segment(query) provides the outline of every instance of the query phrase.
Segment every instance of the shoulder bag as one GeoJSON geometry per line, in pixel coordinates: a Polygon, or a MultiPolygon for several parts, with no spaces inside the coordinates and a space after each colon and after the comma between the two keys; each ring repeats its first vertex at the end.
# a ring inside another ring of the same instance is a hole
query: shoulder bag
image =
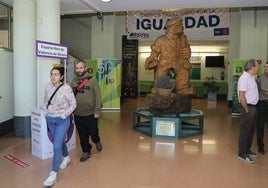
{"type": "Polygon", "coordinates": [[[63,84],[62,84],[57,88],[56,89],[53,93],[48,101],[47,108],[48,110],[48,108],[51,103],[51,101],[55,94],[58,90],[63,84]]]}

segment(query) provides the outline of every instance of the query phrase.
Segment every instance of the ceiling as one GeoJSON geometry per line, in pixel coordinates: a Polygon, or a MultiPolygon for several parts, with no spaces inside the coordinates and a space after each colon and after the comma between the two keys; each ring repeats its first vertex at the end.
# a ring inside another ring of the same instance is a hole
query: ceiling
{"type": "MultiPolygon", "coordinates": [[[[61,15],[76,14],[92,13],[99,12],[115,12],[137,10],[142,10],[165,9],[169,9],[190,8],[217,8],[226,7],[230,8],[235,7],[268,7],[268,0],[113,0],[109,3],[104,3],[99,0],[60,0],[61,4],[61,15]]],[[[0,0],[11,6],[13,5],[13,0],[0,0]]]]}

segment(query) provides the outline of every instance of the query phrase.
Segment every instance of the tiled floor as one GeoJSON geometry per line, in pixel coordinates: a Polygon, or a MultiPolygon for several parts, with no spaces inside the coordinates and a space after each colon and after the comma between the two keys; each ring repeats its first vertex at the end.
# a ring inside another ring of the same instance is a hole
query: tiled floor
{"type": "MultiPolygon", "coordinates": [[[[133,99],[128,99],[127,103],[123,103],[120,112],[103,112],[101,119],[99,123],[101,136],[103,144],[103,152],[97,152],[94,147],[92,158],[83,163],[79,162],[81,152],[78,139],[76,148],[70,151],[72,162],[66,169],[59,171],[57,183],[52,187],[59,188],[149,188],[239,188],[267,188],[268,184],[268,154],[259,157],[255,159],[255,164],[247,164],[237,159],[237,144],[240,121],[239,117],[232,117],[226,101],[211,102],[201,99],[193,99],[192,104],[192,108],[204,111],[204,134],[198,136],[190,137],[178,140],[164,139],[155,139],[137,132],[132,129],[132,121],[133,113],[137,108],[146,106],[145,98],[142,97],[137,100],[133,99]]],[[[9,134],[0,138],[0,188],[34,188],[43,187],[42,183],[49,173],[51,168],[51,159],[42,160],[36,157],[31,154],[31,139],[16,138],[9,134]],[[29,164],[25,169],[5,158],[9,155],[29,164]]],[[[266,127],[265,136],[266,150],[268,150],[268,130],[266,127]]],[[[256,142],[254,137],[252,150],[256,152],[256,142]]]]}

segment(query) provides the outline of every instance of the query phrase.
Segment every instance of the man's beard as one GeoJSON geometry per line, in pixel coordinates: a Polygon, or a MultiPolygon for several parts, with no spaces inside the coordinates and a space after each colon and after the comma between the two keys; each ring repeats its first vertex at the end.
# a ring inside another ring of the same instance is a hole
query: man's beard
{"type": "Polygon", "coordinates": [[[84,72],[77,72],[77,74],[80,78],[81,77],[85,74],[85,70],[84,72]]]}

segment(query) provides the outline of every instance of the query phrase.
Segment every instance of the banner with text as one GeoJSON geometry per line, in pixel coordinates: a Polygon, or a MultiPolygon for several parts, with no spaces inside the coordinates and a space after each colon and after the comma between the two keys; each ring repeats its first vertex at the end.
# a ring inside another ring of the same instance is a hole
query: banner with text
{"type": "Polygon", "coordinates": [[[128,26],[127,24],[128,31],[127,35],[128,39],[150,40],[154,40],[158,37],[165,34],[164,27],[167,21],[173,18],[177,17],[181,17],[183,20],[184,30],[184,34],[190,39],[195,39],[210,38],[229,35],[229,8],[209,8],[207,9],[181,9],[170,11],[159,10],[145,11],[129,11],[127,20],[128,26]]]}
{"type": "Polygon", "coordinates": [[[54,43],[43,41],[36,40],[36,56],[39,57],[53,58],[64,59],[68,59],[68,47],[65,45],[54,43]]]}
{"type": "Polygon", "coordinates": [[[138,94],[138,40],[127,40],[127,36],[123,34],[122,39],[122,82],[121,95],[122,97],[131,98],[137,98],[138,94]]]}
{"type": "Polygon", "coordinates": [[[101,109],[120,109],[120,105],[121,83],[121,60],[114,59],[110,58],[99,58],[97,59],[87,60],[88,71],[98,80],[100,86],[102,98],[102,102],[103,108],[101,109]]]}

